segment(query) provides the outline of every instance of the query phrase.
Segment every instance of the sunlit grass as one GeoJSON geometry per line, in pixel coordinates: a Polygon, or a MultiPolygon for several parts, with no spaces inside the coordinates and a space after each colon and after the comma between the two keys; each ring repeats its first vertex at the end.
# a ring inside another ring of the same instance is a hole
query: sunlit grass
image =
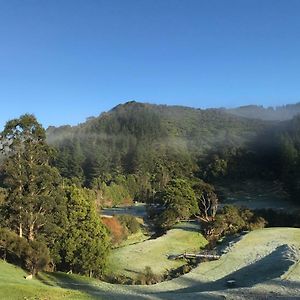
{"type": "Polygon", "coordinates": [[[208,243],[202,235],[198,226],[191,224],[182,223],[170,230],[164,235],[156,239],[152,239],[139,243],[116,249],[113,250],[110,259],[109,268],[112,273],[124,275],[133,278],[137,277],[140,272],[143,272],[146,266],[150,266],[153,272],[158,275],[162,275],[167,270],[174,269],[184,264],[184,261],[179,261],[169,260],[168,257],[171,254],[179,254],[186,251],[191,252],[197,252],[208,243]]]}

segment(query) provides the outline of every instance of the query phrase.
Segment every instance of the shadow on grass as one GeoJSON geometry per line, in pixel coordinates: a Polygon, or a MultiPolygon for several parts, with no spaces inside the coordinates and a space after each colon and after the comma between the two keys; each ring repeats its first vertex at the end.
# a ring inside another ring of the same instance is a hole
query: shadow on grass
{"type": "MultiPolygon", "coordinates": [[[[166,294],[160,294],[156,292],[152,292],[143,291],[143,286],[136,286],[116,285],[104,283],[100,281],[98,283],[95,279],[95,284],[82,281],[83,280],[76,279],[76,276],[69,276],[63,273],[48,273],[46,278],[37,278],[47,285],[58,286],[65,289],[78,291],[86,295],[90,299],[115,300],[133,300],[154,299],[158,300],[167,299],[171,299],[174,297],[166,297],[166,294]],[[51,284],[44,282],[49,280],[51,284]]],[[[205,300],[222,299],[223,297],[207,295],[201,295],[201,299],[205,300]]],[[[181,297],[180,293],[176,294],[173,293],[172,296],[178,297],[181,299],[186,299],[183,297],[181,297]]]]}
{"type": "Polygon", "coordinates": [[[139,275],[144,273],[140,271],[138,271],[133,270],[126,268],[124,269],[124,270],[130,273],[136,274],[139,275]]]}
{"type": "MultiPolygon", "coordinates": [[[[132,300],[139,299],[222,299],[222,293],[229,295],[238,295],[238,290],[230,289],[226,286],[227,281],[232,279],[236,280],[236,288],[250,288],[259,283],[274,285],[282,287],[286,285],[286,288],[292,290],[300,289],[300,283],[296,282],[277,280],[276,279],[285,273],[294,262],[288,255],[290,250],[287,245],[283,245],[276,248],[273,252],[254,263],[238,270],[213,282],[208,282],[202,283],[196,280],[186,277],[179,278],[181,284],[184,284],[186,287],[171,291],[162,291],[164,292],[155,291],[155,284],[151,289],[141,286],[114,285],[96,281],[80,280],[76,276],[72,276],[62,273],[48,273],[46,278],[39,279],[46,284],[79,291],[86,294],[91,299],[107,299],[111,300],[118,299],[132,300]],[[221,295],[212,295],[208,292],[219,292],[221,295]],[[46,283],[47,279],[50,282],[46,283]]],[[[260,295],[255,290],[247,291],[255,300],[255,295],[260,295]]]]}
{"type": "Polygon", "coordinates": [[[38,280],[45,285],[53,287],[54,287],[58,286],[51,280],[49,280],[48,273],[42,273],[44,274],[40,274],[36,275],[36,279],[38,280]]]}
{"type": "Polygon", "coordinates": [[[181,223],[175,225],[172,229],[180,229],[184,231],[192,232],[196,232],[200,233],[200,222],[196,220],[188,220],[190,221],[185,221],[181,223]]]}
{"type": "MultiPolygon", "coordinates": [[[[256,262],[240,269],[230,274],[215,281],[202,283],[198,281],[186,277],[182,277],[181,279],[187,287],[176,290],[174,293],[187,293],[206,292],[223,290],[228,288],[227,283],[228,280],[236,280],[236,288],[248,288],[252,287],[256,284],[275,279],[284,274],[295,262],[286,256],[288,248],[288,245],[283,245],[276,248],[273,252],[256,262]]],[[[294,288],[300,288],[300,283],[295,282],[289,285],[294,288]]],[[[171,294],[174,292],[161,292],[164,294],[171,294]]]]}

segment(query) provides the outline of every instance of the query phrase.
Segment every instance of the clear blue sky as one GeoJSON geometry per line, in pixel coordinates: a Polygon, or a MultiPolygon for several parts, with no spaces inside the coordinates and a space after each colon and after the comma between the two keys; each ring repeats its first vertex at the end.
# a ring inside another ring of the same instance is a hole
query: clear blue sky
{"type": "Polygon", "coordinates": [[[0,101],[1,105],[0,130],[7,120],[26,112],[34,113],[43,125],[77,124],[84,121],[86,117],[108,110],[117,104],[132,100],[154,103],[176,104],[197,107],[229,107],[248,104],[278,105],[300,101],[300,1],[296,0],[101,0],[0,0],[0,101]]]}

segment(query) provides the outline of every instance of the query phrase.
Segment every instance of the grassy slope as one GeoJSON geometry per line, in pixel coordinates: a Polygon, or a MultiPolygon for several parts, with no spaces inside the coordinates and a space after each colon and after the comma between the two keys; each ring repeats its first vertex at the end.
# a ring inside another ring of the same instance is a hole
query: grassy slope
{"type": "MultiPolygon", "coordinates": [[[[257,230],[252,232],[243,237],[240,241],[233,246],[230,252],[222,256],[220,260],[201,264],[191,272],[177,279],[147,288],[148,292],[163,293],[167,299],[180,299],[180,295],[184,294],[185,299],[196,297],[207,293],[217,295],[234,295],[232,299],[238,299],[237,295],[245,293],[247,298],[254,294],[253,298],[260,294],[267,295],[274,294],[287,296],[298,295],[300,292],[300,266],[287,258],[288,251],[284,245],[294,245],[298,250],[300,246],[300,229],[294,228],[267,228],[269,229],[257,230]],[[226,281],[233,278],[237,280],[237,290],[226,290],[226,281]]],[[[146,292],[144,287],[141,291],[146,292]]]]}
{"type": "Polygon", "coordinates": [[[42,281],[37,279],[27,280],[23,277],[27,275],[26,272],[19,268],[10,264],[0,260],[0,299],[7,299],[5,300],[14,299],[51,299],[55,300],[64,299],[76,299],[80,300],[89,299],[86,295],[80,292],[60,288],[60,285],[52,279],[48,278],[45,285],[42,281]]]}
{"type": "Polygon", "coordinates": [[[110,269],[115,274],[120,274],[135,278],[138,274],[144,270],[146,266],[150,266],[155,274],[163,274],[168,269],[173,269],[185,264],[181,261],[170,260],[166,257],[171,254],[177,254],[182,253],[185,251],[189,251],[193,252],[197,251],[207,243],[205,239],[199,232],[199,228],[197,225],[184,223],[169,231],[164,235],[156,239],[151,240],[120,248],[113,250],[110,260],[110,269]]]}
{"type": "Polygon", "coordinates": [[[140,229],[137,233],[129,235],[126,240],[122,241],[119,246],[119,247],[123,247],[138,243],[140,243],[145,241],[150,238],[148,237],[150,236],[143,234],[145,233],[141,230],[140,229]]]}
{"type": "Polygon", "coordinates": [[[179,278],[152,286],[127,286],[113,285],[86,278],[61,274],[42,274],[44,283],[37,280],[27,281],[22,277],[26,274],[19,269],[5,263],[0,263],[0,299],[38,299],[167,299],[223,299],[220,295],[225,295],[227,299],[260,299],[272,295],[291,297],[300,294],[300,266],[288,258],[289,250],[286,245],[293,245],[299,249],[300,245],[300,229],[292,228],[269,228],[249,233],[233,246],[230,252],[225,255],[218,261],[203,263],[191,272],[179,278]],[[238,288],[227,290],[225,284],[229,278],[237,278],[238,288]],[[69,290],[76,289],[81,290],[82,294],[69,290]],[[58,286],[70,289],[63,290],[58,286]]]}

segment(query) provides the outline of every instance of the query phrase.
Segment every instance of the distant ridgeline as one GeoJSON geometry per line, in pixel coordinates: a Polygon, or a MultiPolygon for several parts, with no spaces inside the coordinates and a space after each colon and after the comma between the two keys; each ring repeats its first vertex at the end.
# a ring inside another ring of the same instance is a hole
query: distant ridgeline
{"type": "Polygon", "coordinates": [[[282,106],[274,107],[269,107],[265,108],[262,106],[252,105],[242,106],[237,108],[229,109],[224,109],[224,111],[230,113],[234,115],[248,118],[265,120],[282,121],[291,119],[300,113],[300,102],[295,104],[290,104],[282,106]]]}
{"type": "Polygon", "coordinates": [[[296,116],[292,121],[281,122],[281,120],[291,119],[300,109],[300,104],[288,105],[274,109],[252,106],[242,107],[235,109],[208,109],[204,110],[178,106],[156,105],[141,103],[132,101],[118,106],[100,116],[88,118],[86,122],[74,127],[69,126],[51,127],[47,129],[47,141],[58,149],[58,154],[55,163],[64,177],[77,180],[90,187],[110,186],[114,184],[114,191],[107,192],[134,195],[140,199],[146,196],[152,189],[158,190],[173,177],[191,177],[195,176],[212,182],[223,177],[233,177],[237,178],[262,175],[283,180],[283,175],[292,170],[297,179],[298,153],[300,154],[300,139],[298,142],[299,120],[296,116]],[[118,186],[128,186],[127,191],[121,191],[118,186]]]}

